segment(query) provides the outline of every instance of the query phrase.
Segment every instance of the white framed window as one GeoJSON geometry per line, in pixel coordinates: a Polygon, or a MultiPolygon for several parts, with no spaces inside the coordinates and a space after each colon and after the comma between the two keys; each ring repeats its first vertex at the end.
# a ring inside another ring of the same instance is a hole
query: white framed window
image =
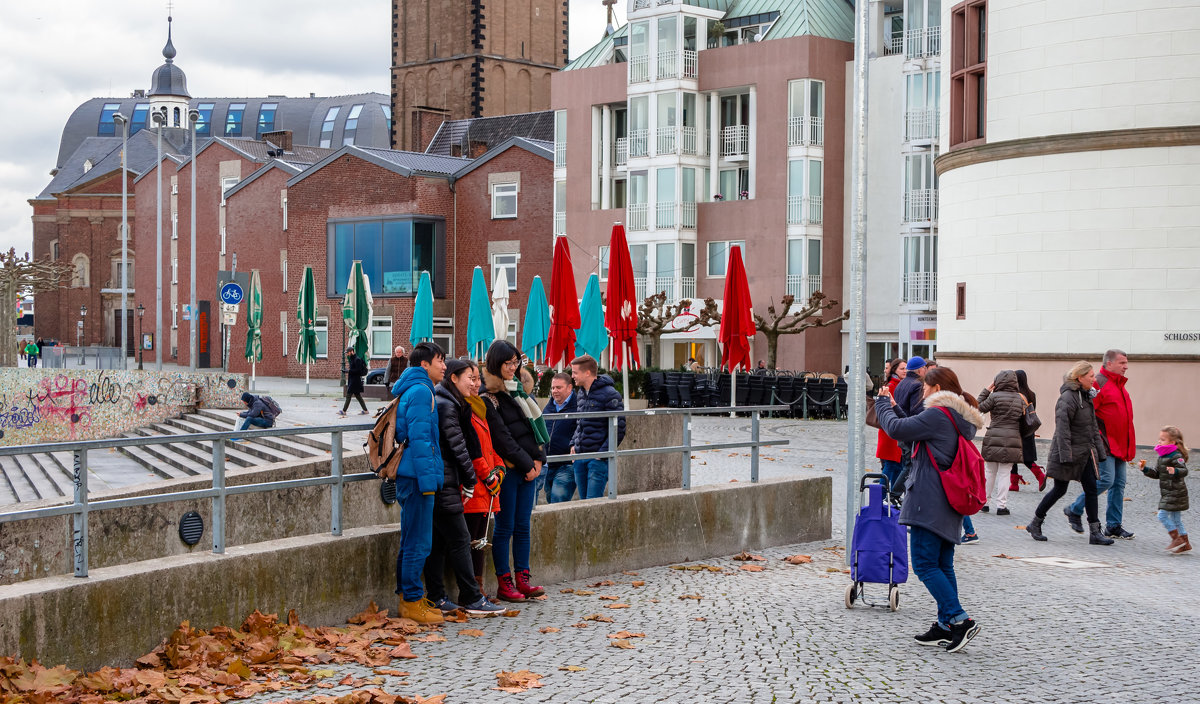
{"type": "Polygon", "coordinates": [[[517,289],[517,267],[520,257],[519,253],[499,253],[492,255],[492,277],[491,281],[495,281],[498,276],[501,269],[503,269],[507,278],[508,287],[510,292],[515,292],[517,289]]]}
{"type": "Polygon", "coordinates": [[[223,177],[220,182],[221,194],[220,206],[226,206],[226,195],[227,191],[236,186],[239,181],[239,177],[223,177]]]}
{"type": "Polygon", "coordinates": [[[220,228],[220,254],[222,255],[226,254],[226,228],[223,224],[220,228]]]}
{"type": "MultiPolygon", "coordinates": [[[[171,284],[178,284],[178,258],[174,256],[171,260],[171,284]]],[[[120,270],[120,265],[116,264],[118,271],[120,270]]]]}
{"type": "Polygon", "coordinates": [[[50,256],[52,261],[57,261],[59,258],[59,254],[60,250],[59,245],[59,240],[56,239],[51,241],[50,246],[50,256]]]}
{"type": "Polygon", "coordinates": [[[178,240],[178,213],[172,210],[171,215],[171,240],[178,240]]]}
{"type": "Polygon", "coordinates": [[[281,192],[282,227],[283,231],[287,231],[288,227],[288,202],[286,189],[281,192]]]}
{"type": "Polygon", "coordinates": [[[599,249],[599,279],[602,281],[607,281],[609,269],[609,246],[601,246],[599,249]]]}
{"type": "Polygon", "coordinates": [[[317,339],[316,354],[317,358],[328,358],[328,318],[319,318],[315,319],[314,327],[317,339]]]}
{"type": "Polygon", "coordinates": [[[707,246],[707,276],[712,277],[725,277],[730,247],[738,246],[745,250],[745,242],[741,240],[733,241],[710,241],[707,246]]]}
{"type": "Polygon", "coordinates": [[[281,250],[280,254],[281,262],[281,269],[282,289],[285,294],[288,290],[288,259],[287,250],[281,250]]]}
{"type": "Polygon", "coordinates": [[[517,183],[497,183],[492,186],[492,219],[509,219],[517,217],[517,202],[519,187],[517,183]]]}
{"type": "Polygon", "coordinates": [[[445,354],[447,359],[454,358],[453,345],[453,333],[443,333],[435,332],[431,340],[440,347],[445,354]]]}
{"type": "Polygon", "coordinates": [[[371,320],[370,355],[371,359],[382,358],[390,358],[393,347],[392,342],[392,327],[393,321],[391,317],[376,317],[371,320]]]}
{"type": "Polygon", "coordinates": [[[178,329],[178,305],[171,305],[171,329],[178,329]]]}

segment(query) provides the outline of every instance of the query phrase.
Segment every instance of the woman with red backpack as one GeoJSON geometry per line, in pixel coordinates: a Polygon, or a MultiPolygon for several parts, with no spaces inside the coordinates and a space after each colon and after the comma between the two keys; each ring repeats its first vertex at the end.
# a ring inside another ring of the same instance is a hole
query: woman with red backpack
{"type": "Polygon", "coordinates": [[[911,567],[938,604],[937,619],[926,633],[914,637],[919,644],[943,646],[948,652],[958,652],[979,633],[980,627],[961,606],[953,563],[954,551],[962,533],[964,516],[952,507],[940,475],[954,464],[959,452],[959,437],[969,441],[985,426],[975,398],[964,392],[955,373],[947,367],[936,367],[923,377],[923,412],[911,417],[900,417],[895,410],[891,390],[885,385],[876,400],[876,413],[882,430],[894,439],[915,445],[911,469],[906,479],[906,497],[901,508],[900,523],[910,527],[911,567]]]}

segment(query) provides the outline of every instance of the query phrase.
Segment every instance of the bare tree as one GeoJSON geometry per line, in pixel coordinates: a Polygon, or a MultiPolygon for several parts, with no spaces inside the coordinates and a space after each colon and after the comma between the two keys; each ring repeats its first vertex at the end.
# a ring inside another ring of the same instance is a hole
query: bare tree
{"type": "Polygon", "coordinates": [[[662,335],[666,333],[681,333],[693,332],[703,327],[719,324],[720,317],[715,300],[711,297],[705,299],[703,308],[693,317],[690,310],[692,305],[692,299],[682,299],[675,303],[668,303],[666,292],[658,292],[645,298],[638,308],[638,334],[652,340],[650,367],[660,367],[660,343],[662,335]],[[679,326],[674,326],[680,318],[687,318],[679,322],[679,326]]]}
{"type": "Polygon", "coordinates": [[[807,302],[797,309],[793,310],[794,296],[790,294],[784,296],[780,302],[781,309],[777,312],[773,301],[767,308],[767,317],[754,314],[756,328],[766,339],[768,348],[767,367],[772,370],[776,368],[777,348],[780,336],[784,335],[799,334],[810,328],[834,325],[849,318],[849,310],[844,311],[836,317],[822,320],[823,313],[837,306],[839,301],[827,298],[821,291],[816,291],[810,297],[807,302]]]}
{"type": "Polygon", "coordinates": [[[23,257],[18,257],[13,247],[8,252],[0,255],[0,367],[16,366],[18,361],[17,342],[17,307],[24,296],[59,289],[60,279],[71,271],[71,265],[52,261],[48,258],[31,261],[28,252],[23,257]]]}

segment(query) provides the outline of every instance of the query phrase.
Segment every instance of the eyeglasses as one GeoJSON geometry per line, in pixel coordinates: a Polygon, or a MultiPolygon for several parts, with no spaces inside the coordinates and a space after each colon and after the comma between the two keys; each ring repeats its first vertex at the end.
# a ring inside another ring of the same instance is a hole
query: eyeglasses
{"type": "Polygon", "coordinates": [[[504,366],[509,367],[516,367],[520,366],[520,360],[515,359],[504,362],[504,366]]]}

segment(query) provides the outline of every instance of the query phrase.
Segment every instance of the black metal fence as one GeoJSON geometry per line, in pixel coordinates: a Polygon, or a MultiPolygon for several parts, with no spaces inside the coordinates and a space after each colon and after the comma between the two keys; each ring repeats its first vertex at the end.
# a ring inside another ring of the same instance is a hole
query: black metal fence
{"type": "Polygon", "coordinates": [[[843,377],[805,373],[737,374],[736,383],[728,372],[648,372],[645,381],[645,395],[652,407],[689,408],[724,406],[738,406],[785,405],[789,408],[783,413],[789,417],[815,419],[845,419],[847,411],[847,384],[843,377]],[[731,396],[735,396],[734,403],[730,404],[731,396]]]}

